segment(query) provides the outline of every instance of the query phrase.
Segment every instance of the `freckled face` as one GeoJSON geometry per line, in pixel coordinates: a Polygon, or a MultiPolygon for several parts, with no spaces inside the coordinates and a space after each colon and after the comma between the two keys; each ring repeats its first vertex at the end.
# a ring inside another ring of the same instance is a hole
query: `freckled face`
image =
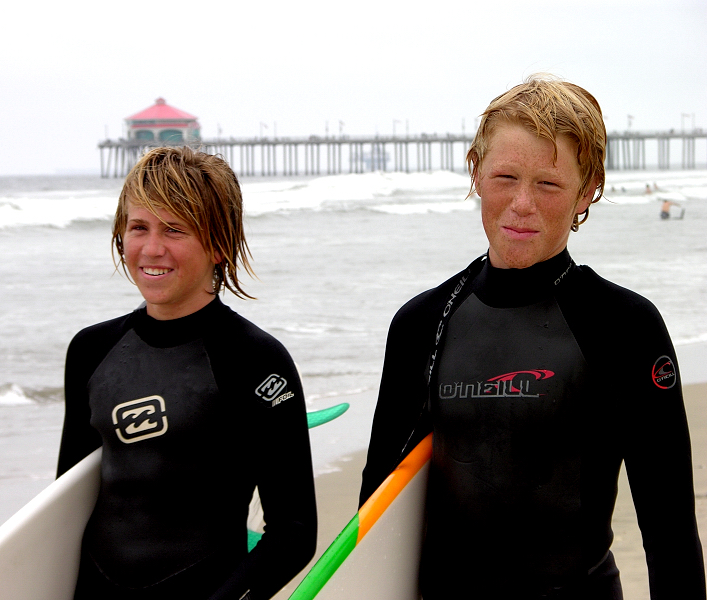
{"type": "Polygon", "coordinates": [[[123,238],[125,262],[129,272],[146,301],[148,314],[157,319],[163,320],[179,318],[200,310],[213,299],[213,277],[215,260],[207,254],[196,234],[184,221],[165,210],[157,210],[159,218],[147,209],[129,202],[127,225],[123,238]]]}
{"type": "Polygon", "coordinates": [[[591,185],[585,197],[579,198],[581,176],[574,143],[566,136],[557,136],[557,160],[553,163],[553,146],[550,141],[539,137],[518,123],[504,123],[498,125],[492,136],[477,176],[476,189],[481,199],[482,222],[489,242],[489,259],[495,268],[526,268],[559,254],[566,247],[574,215],[583,213],[592,201],[594,189],[591,185]]]}

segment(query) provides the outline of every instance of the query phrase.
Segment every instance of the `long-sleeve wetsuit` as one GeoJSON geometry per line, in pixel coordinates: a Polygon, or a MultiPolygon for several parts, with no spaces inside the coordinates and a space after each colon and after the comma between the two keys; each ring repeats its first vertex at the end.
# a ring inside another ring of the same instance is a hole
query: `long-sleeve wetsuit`
{"type": "Polygon", "coordinates": [[[613,537],[611,523],[621,462],[625,462],[646,552],[652,600],[705,600],[702,552],[696,526],[689,436],[673,347],[659,312],[645,298],[602,279],[587,266],[575,266],[566,250],[554,258],[527,269],[494,269],[483,257],[440,286],[415,297],[397,313],[390,328],[383,373],[361,493],[362,503],[395,466],[413,428],[417,440],[426,432],[423,422],[430,422],[434,436],[427,504],[427,526],[420,577],[424,599],[463,598],[506,600],[545,598],[612,600],[621,598],[620,582],[609,550],[613,537]]]}
{"type": "Polygon", "coordinates": [[[59,476],[102,443],[101,486],[98,501],[83,537],[83,563],[95,568],[116,589],[116,597],[155,598],[265,599],[270,597],[304,566],[313,555],[316,542],[316,514],[311,457],[303,394],[296,368],[284,346],[215,298],[203,310],[178,320],[159,321],[147,316],[146,309],[82,330],[69,345],[66,367],[66,411],[58,468],[59,476]],[[266,520],[266,533],[249,555],[246,524],[249,502],[257,484],[266,520]]]}

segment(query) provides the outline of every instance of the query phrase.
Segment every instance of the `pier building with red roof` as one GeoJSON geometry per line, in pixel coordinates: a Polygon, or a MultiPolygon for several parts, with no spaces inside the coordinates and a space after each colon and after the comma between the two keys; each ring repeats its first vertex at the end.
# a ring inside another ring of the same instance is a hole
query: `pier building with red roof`
{"type": "Polygon", "coordinates": [[[144,142],[159,142],[170,145],[181,144],[188,144],[200,140],[200,127],[197,117],[167,104],[164,98],[159,97],[154,104],[146,109],[126,118],[129,140],[138,140],[144,142]]]}

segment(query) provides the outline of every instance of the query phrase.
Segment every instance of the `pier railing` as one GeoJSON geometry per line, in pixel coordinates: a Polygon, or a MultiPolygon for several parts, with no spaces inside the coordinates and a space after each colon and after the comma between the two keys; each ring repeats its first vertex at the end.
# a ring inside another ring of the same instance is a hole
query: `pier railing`
{"type": "MultiPolygon", "coordinates": [[[[374,171],[416,172],[436,170],[466,171],[466,155],[474,134],[423,134],[407,136],[313,136],[299,138],[289,137],[224,138],[206,139],[192,145],[205,152],[222,155],[239,176],[280,176],[360,173],[374,171]]],[[[692,169],[697,168],[697,141],[707,141],[707,133],[698,128],[691,131],[613,132],[608,134],[606,165],[607,170],[630,170],[651,167],[692,169]],[[647,150],[651,162],[647,162],[647,150]]],[[[164,142],[147,142],[143,140],[108,139],[99,143],[102,177],[124,177],[143,153],[150,148],[164,145],[164,142]]]]}

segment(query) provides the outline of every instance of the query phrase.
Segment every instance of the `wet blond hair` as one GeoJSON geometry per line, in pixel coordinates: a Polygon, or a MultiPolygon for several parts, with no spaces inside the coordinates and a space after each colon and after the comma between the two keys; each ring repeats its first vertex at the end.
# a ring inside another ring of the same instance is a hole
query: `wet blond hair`
{"type": "MultiPolygon", "coordinates": [[[[481,122],[466,158],[471,180],[471,193],[475,192],[475,185],[478,180],[479,170],[496,127],[503,123],[516,123],[552,143],[554,148],[553,160],[557,160],[557,136],[564,135],[577,145],[577,160],[580,170],[581,181],[578,200],[590,191],[590,187],[596,182],[592,202],[597,202],[603,194],[605,183],[605,167],[606,131],[600,106],[595,98],[583,88],[547,74],[536,74],[494,99],[482,115],[481,122]]],[[[571,230],[577,231],[580,225],[586,221],[589,215],[588,207],[581,221],[576,214],[571,230]]]]}
{"type": "Polygon", "coordinates": [[[113,225],[112,249],[120,256],[117,263],[127,275],[123,239],[127,224],[129,202],[146,209],[159,218],[157,211],[164,210],[186,222],[195,233],[207,255],[222,258],[214,267],[214,293],[218,294],[225,286],[239,298],[254,298],[244,291],[238,278],[238,269],[242,267],[250,276],[254,275],[248,259],[251,255],[245,237],[243,225],[243,202],[238,179],[226,161],[219,157],[194,150],[188,147],[159,147],[151,150],[142,156],[128,174],[121,191],[113,225]]]}

